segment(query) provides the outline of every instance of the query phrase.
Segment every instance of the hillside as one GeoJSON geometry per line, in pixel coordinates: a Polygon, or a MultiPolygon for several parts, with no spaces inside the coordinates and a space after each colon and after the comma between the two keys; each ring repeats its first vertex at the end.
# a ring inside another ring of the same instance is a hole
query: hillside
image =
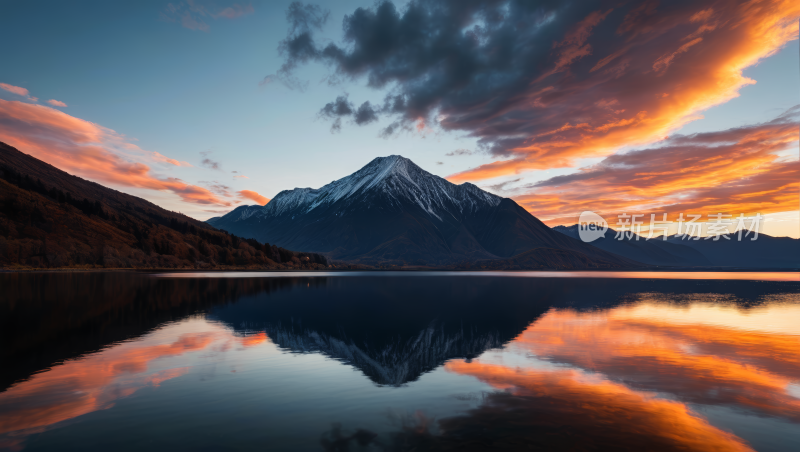
{"type": "Polygon", "coordinates": [[[122,268],[220,269],[224,268],[305,269],[327,268],[328,260],[319,254],[295,252],[251,239],[240,238],[179,213],[168,211],[144,200],[71,175],[5,144],[0,142],[0,267],[8,269],[41,268],[122,268]]]}

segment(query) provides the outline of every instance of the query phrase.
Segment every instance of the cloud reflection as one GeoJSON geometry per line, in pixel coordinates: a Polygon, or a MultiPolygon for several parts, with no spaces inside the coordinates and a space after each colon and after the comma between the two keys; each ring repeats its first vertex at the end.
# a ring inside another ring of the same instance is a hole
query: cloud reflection
{"type": "MultiPolygon", "coordinates": [[[[506,347],[503,360],[510,354],[536,358],[519,367],[494,362],[498,357],[484,356],[477,362],[452,361],[444,367],[450,372],[473,376],[520,399],[512,402],[494,394],[468,416],[473,418],[487,415],[487,411],[512,409],[535,413],[537,426],[543,423],[568,427],[589,435],[599,426],[615,432],[626,444],[638,434],[654,437],[656,443],[683,450],[750,450],[738,438],[714,427],[691,410],[691,404],[720,406],[740,412],[778,418],[795,423],[800,422],[800,400],[792,389],[800,377],[800,335],[787,333],[779,318],[792,306],[754,308],[748,311],[731,306],[706,304],[674,305],[652,300],[604,311],[580,312],[569,310],[553,310],[532,324],[506,347]]],[[[440,423],[445,431],[447,421],[459,425],[466,420],[457,417],[440,423]]]]}
{"type": "Polygon", "coordinates": [[[46,371],[33,375],[30,379],[16,384],[0,395],[0,448],[17,448],[28,435],[45,431],[56,424],[91,412],[111,408],[117,400],[127,397],[145,386],[157,387],[163,382],[186,374],[191,368],[191,362],[186,359],[165,361],[158,361],[163,358],[177,358],[189,353],[203,351],[215,353],[225,352],[237,344],[242,349],[265,343],[269,340],[264,332],[241,337],[234,336],[233,332],[213,323],[200,323],[202,331],[181,332],[198,328],[189,324],[177,324],[137,340],[116,345],[102,351],[57,365],[46,371]],[[174,366],[164,369],[158,369],[164,366],[174,366]]]}

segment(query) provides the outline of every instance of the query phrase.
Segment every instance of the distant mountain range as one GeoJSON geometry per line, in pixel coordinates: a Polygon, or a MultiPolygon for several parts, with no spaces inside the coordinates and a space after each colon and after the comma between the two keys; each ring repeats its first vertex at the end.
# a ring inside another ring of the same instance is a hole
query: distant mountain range
{"type": "MultiPolygon", "coordinates": [[[[615,239],[617,232],[610,227],[603,236],[590,244],[609,252],[650,265],[678,267],[770,268],[779,269],[800,268],[800,240],[787,237],[774,237],[760,233],[756,241],[751,241],[752,236],[739,241],[734,237],[728,241],[722,238],[717,240],[677,235],[673,235],[664,240],[660,237],[648,240],[644,237],[633,234],[621,240],[615,239]]],[[[578,224],[569,226],[555,226],[554,230],[573,238],[579,239],[578,224]]]]}
{"type": "Polygon", "coordinates": [[[327,268],[327,258],[318,254],[299,253],[256,241],[237,237],[179,213],[168,211],[144,200],[71,175],[3,143],[0,143],[0,268],[12,269],[31,268],[216,268],[327,268]]]}
{"type": "Polygon", "coordinates": [[[470,183],[457,185],[425,171],[408,159],[395,155],[375,159],[357,172],[317,189],[297,188],[281,192],[265,206],[240,206],[224,216],[207,220],[209,224],[240,236],[323,254],[333,259],[375,265],[450,265],[467,263],[475,268],[620,268],[642,266],[637,262],[606,251],[552,230],[512,200],[491,194],[470,183]]]}

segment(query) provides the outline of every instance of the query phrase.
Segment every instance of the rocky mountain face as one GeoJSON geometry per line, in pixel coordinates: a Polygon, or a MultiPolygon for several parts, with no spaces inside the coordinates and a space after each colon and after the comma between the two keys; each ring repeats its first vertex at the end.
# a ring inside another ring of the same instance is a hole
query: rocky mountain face
{"type": "Polygon", "coordinates": [[[451,265],[457,263],[507,259],[536,248],[544,250],[565,250],[580,256],[584,263],[575,268],[616,268],[637,266],[637,263],[555,232],[510,199],[496,196],[468,183],[457,185],[425,171],[408,159],[397,155],[375,159],[357,172],[317,189],[299,188],[280,192],[266,206],[240,206],[224,216],[208,220],[209,224],[234,234],[297,249],[302,249],[324,254],[334,259],[369,264],[451,265]]]}

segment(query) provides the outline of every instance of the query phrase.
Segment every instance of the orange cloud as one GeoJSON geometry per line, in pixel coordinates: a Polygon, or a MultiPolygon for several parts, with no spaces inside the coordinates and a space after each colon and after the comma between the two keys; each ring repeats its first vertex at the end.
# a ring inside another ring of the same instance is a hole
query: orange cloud
{"type": "Polygon", "coordinates": [[[26,89],[21,87],[19,87],[4,83],[0,83],[0,88],[7,91],[20,96],[28,97],[29,93],[30,92],[26,89]]]}
{"type": "Polygon", "coordinates": [[[271,200],[261,195],[256,192],[248,190],[242,190],[238,192],[240,197],[254,201],[260,205],[265,205],[271,200]]]}
{"type": "Polygon", "coordinates": [[[190,164],[165,157],[157,153],[149,153],[126,141],[122,135],[91,122],[74,117],[53,108],[16,101],[7,101],[0,99],[0,140],[22,151],[71,173],[106,184],[174,192],[186,202],[227,206],[231,204],[219,198],[207,189],[186,183],[176,178],[161,178],[151,175],[149,166],[143,163],[129,161],[121,156],[130,153],[145,155],[154,160],[181,166],[190,164]]]}
{"type": "Polygon", "coordinates": [[[788,42],[798,38],[800,3],[792,0],[752,0],[744,2],[722,1],[709,8],[709,2],[666,3],[648,2],[626,15],[615,36],[607,34],[589,37],[585,44],[604,49],[585,65],[578,63],[589,58],[585,51],[580,59],[569,59],[569,72],[558,78],[563,58],[558,47],[554,49],[551,76],[526,86],[527,93],[518,95],[520,101],[488,116],[479,111],[441,112],[448,116],[443,122],[444,128],[467,130],[490,146],[494,155],[511,156],[449,177],[452,182],[472,181],[519,173],[523,171],[573,166],[577,159],[609,155],[624,147],[650,144],[661,139],[690,121],[700,118],[699,112],[739,96],[740,88],[756,82],[742,75],[744,69],[775,53],[788,42]],[[604,107],[601,101],[612,99],[616,107],[612,109],[604,107]]]}
{"type": "Polygon", "coordinates": [[[63,102],[53,99],[51,99],[47,101],[47,103],[54,106],[63,107],[67,107],[67,104],[63,102]]]}
{"type": "Polygon", "coordinates": [[[518,203],[550,224],[574,223],[581,212],[588,210],[611,216],[627,212],[668,212],[672,217],[682,212],[744,214],[783,212],[797,209],[797,195],[800,185],[797,175],[800,170],[800,161],[782,156],[796,149],[800,133],[799,109],[795,108],[768,123],[686,136],[675,136],[664,141],[662,146],[610,156],[599,163],[569,175],[554,177],[527,187],[528,193],[514,197],[518,203]]]}

